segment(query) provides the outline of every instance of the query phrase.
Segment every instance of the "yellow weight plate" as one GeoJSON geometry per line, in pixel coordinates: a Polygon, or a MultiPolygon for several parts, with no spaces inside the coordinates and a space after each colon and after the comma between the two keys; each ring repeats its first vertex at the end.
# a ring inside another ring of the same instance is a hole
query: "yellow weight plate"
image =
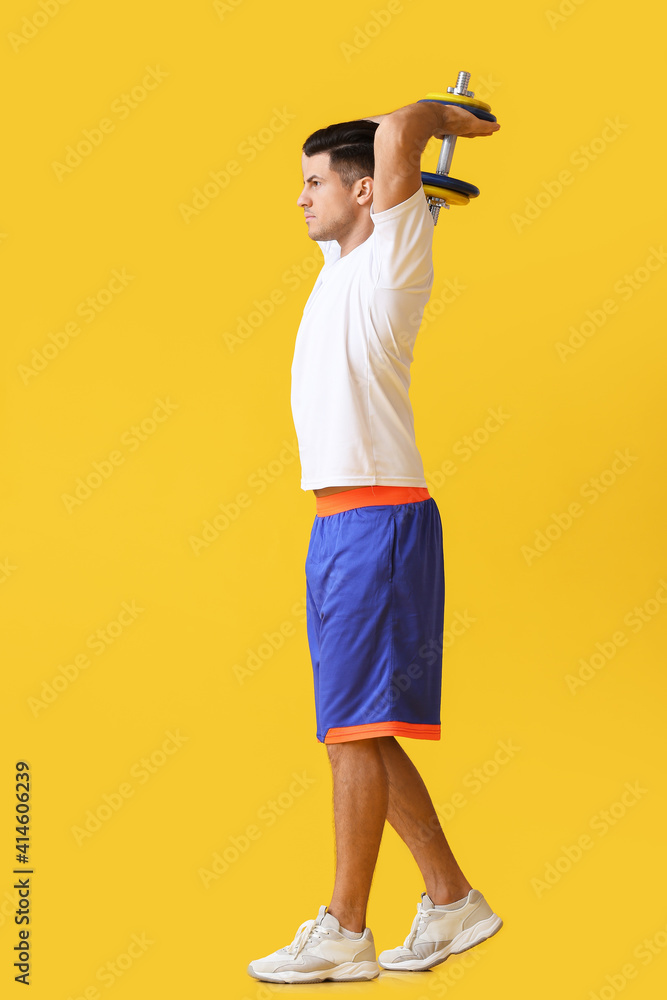
{"type": "Polygon", "coordinates": [[[451,205],[467,205],[470,199],[467,194],[448,189],[438,187],[426,184],[422,186],[426,195],[442,199],[451,205]]]}
{"type": "Polygon", "coordinates": [[[426,95],[425,100],[441,100],[463,105],[471,105],[491,113],[491,107],[486,103],[474,98],[469,98],[463,95],[435,93],[430,93],[426,95]]]}

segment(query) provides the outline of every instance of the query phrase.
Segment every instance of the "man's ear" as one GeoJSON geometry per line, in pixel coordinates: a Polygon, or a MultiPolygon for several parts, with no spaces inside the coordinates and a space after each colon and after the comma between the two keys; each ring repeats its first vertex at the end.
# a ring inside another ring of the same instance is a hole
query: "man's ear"
{"type": "Polygon", "coordinates": [[[358,187],[357,196],[358,203],[361,205],[365,205],[372,201],[373,197],[373,177],[367,176],[360,179],[357,183],[358,187]]]}

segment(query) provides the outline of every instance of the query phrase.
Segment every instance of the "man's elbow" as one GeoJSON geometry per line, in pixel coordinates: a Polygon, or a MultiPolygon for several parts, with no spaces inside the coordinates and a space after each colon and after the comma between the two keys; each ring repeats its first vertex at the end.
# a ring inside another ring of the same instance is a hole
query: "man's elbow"
{"type": "Polygon", "coordinates": [[[379,124],[375,134],[374,142],[376,150],[383,147],[401,151],[403,158],[407,158],[411,162],[418,162],[434,130],[432,111],[427,105],[419,103],[403,107],[385,116],[379,124]]]}
{"type": "Polygon", "coordinates": [[[405,129],[409,122],[411,117],[408,112],[409,105],[387,114],[383,118],[379,123],[375,133],[375,140],[383,139],[389,136],[395,136],[396,132],[401,132],[405,129]]]}

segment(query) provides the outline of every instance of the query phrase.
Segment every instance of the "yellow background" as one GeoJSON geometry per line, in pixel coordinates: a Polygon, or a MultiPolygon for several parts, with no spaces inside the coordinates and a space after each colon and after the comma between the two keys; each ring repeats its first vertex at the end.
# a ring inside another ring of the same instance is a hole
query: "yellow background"
{"type": "MultiPolygon", "coordinates": [[[[330,774],[325,748],[316,742],[311,674],[303,612],[305,555],[315,502],[301,487],[289,401],[290,363],[298,322],[317,270],[300,209],[300,146],[310,132],[332,122],[385,113],[453,83],[462,68],[503,125],[491,139],[459,140],[451,171],[483,192],[470,206],[443,212],[436,229],[434,302],[451,283],[464,290],[425,323],[416,347],[412,391],[418,442],[444,525],[447,595],[441,744],[404,740],[444,817],[457,791],[466,799],[444,826],[464,871],[506,922],[497,938],[429,973],[383,976],[373,983],[298,988],[299,997],[331,992],[406,997],[658,997],[667,979],[664,843],[665,543],[664,268],[640,270],[667,241],[664,194],[663,16],[616,1],[554,2],[448,6],[417,1],[286,6],[253,0],[220,5],[73,1],[44,16],[37,0],[3,6],[4,180],[1,251],[4,279],[1,604],[3,647],[0,936],[2,995],[24,995],[13,979],[13,762],[25,758],[32,772],[32,998],[267,997],[297,988],[269,988],[246,976],[247,962],[291,941],[298,925],[330,899],[333,871],[330,774]],[[232,159],[242,167],[189,222],[180,207],[232,159]],[[61,180],[54,165],[106,117],[114,126],[61,180]],[[611,299],[618,308],[564,360],[556,349],[611,299]],[[118,464],[74,507],[65,498],[114,452],[118,464]],[[228,336],[275,292],[273,310],[232,350],[228,336]],[[75,320],[80,331],[30,376],[24,369],[75,320]],[[573,691],[566,680],[610,642],[614,651],[573,691]],[[140,87],[149,67],[163,77],[124,113],[122,95],[140,87]],[[192,540],[220,513],[218,534],[195,554],[192,540]],[[205,887],[201,872],[226,852],[229,866],[205,887]],[[509,417],[484,440],[484,421],[498,407],[509,417]],[[115,270],[133,277],[113,295],[104,294],[115,270]],[[559,532],[555,522],[575,502],[582,513],[559,532]],[[525,555],[549,524],[551,538],[540,555],[525,555]],[[97,810],[104,818],[88,837],[76,833],[97,810]],[[468,461],[460,456],[465,435],[482,442],[468,461]],[[105,307],[89,322],[83,304],[91,296],[105,307]],[[101,653],[91,637],[100,629],[113,640],[101,653]],[[519,749],[494,765],[501,740],[519,749]],[[617,450],[635,458],[611,472],[617,450]],[[377,32],[372,11],[393,15],[377,32]],[[627,782],[641,789],[620,806],[627,782]],[[247,137],[262,135],[251,161],[247,137]]],[[[407,934],[423,885],[407,850],[387,827],[367,915],[378,949],[397,946],[407,934]]]]}

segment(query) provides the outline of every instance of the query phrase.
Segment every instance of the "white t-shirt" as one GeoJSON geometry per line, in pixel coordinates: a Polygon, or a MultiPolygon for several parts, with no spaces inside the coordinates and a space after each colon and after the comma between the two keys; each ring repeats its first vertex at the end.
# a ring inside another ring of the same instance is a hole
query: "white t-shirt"
{"type": "Polygon", "coordinates": [[[434,224],[422,186],[409,199],[382,212],[370,214],[375,227],[368,239],[341,258],[338,241],[317,241],[326,259],[307,301],[297,334],[291,373],[291,404],[302,470],[301,489],[306,490],[334,486],[390,485],[426,487],[423,465],[415,440],[413,413],[409,397],[410,371],[415,340],[433,284],[432,245],[434,224]]]}

